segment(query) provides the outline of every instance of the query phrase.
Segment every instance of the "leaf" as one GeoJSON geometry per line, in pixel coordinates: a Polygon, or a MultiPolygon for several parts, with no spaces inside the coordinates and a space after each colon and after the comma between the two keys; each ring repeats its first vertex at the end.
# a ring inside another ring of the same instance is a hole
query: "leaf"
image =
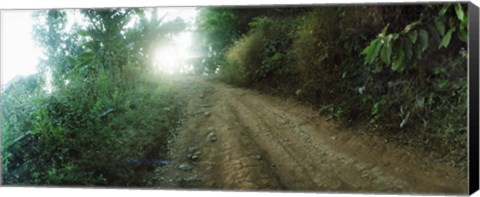
{"type": "Polygon", "coordinates": [[[366,55],[366,63],[371,64],[378,55],[379,50],[381,46],[380,40],[379,39],[375,39],[375,40],[371,42],[371,43],[368,47],[364,49],[362,53],[366,55]]]}
{"type": "Polygon", "coordinates": [[[420,30],[419,31],[419,43],[421,46],[422,51],[425,51],[428,47],[428,32],[426,30],[422,29],[420,30]]]}
{"type": "Polygon", "coordinates": [[[395,62],[393,62],[391,69],[394,71],[403,71],[404,69],[403,64],[404,60],[404,56],[403,52],[400,52],[400,53],[395,62]]]}
{"type": "Polygon", "coordinates": [[[468,25],[468,17],[466,14],[464,17],[464,20],[460,22],[459,28],[461,29],[459,30],[464,30],[468,25]]]}
{"type": "Polygon", "coordinates": [[[438,16],[436,19],[435,17],[434,23],[436,28],[441,36],[443,36],[445,33],[445,25],[443,21],[441,21],[441,20],[438,16]]]}
{"type": "Polygon", "coordinates": [[[411,42],[414,43],[416,42],[417,38],[417,31],[413,30],[414,31],[411,31],[408,35],[410,39],[411,42]]]}
{"type": "Polygon", "coordinates": [[[412,47],[411,41],[410,43],[408,40],[406,40],[402,43],[404,43],[403,48],[405,54],[407,58],[407,59],[411,59],[413,54],[412,47]]]}
{"type": "Polygon", "coordinates": [[[382,29],[381,34],[382,35],[384,35],[385,36],[388,29],[389,24],[388,24],[382,29]]]}
{"type": "Polygon", "coordinates": [[[362,54],[363,54],[367,56],[371,54],[373,49],[373,44],[376,40],[373,41],[369,44],[371,45],[369,45],[363,49],[362,54]]]}
{"type": "Polygon", "coordinates": [[[464,16],[465,16],[464,12],[460,3],[457,3],[455,6],[455,11],[459,20],[462,21],[464,20],[464,16]]]}
{"type": "Polygon", "coordinates": [[[383,62],[388,65],[390,64],[391,60],[391,58],[392,48],[390,44],[388,44],[383,46],[380,52],[380,57],[383,62]]]}
{"type": "Polygon", "coordinates": [[[461,30],[457,32],[458,38],[462,41],[466,43],[467,43],[468,39],[467,32],[463,30],[461,30]]]}
{"type": "Polygon", "coordinates": [[[382,45],[379,39],[378,41],[375,45],[373,49],[373,53],[372,54],[373,58],[376,58],[378,56],[380,49],[382,45]]]}
{"type": "Polygon", "coordinates": [[[421,19],[420,19],[416,21],[407,25],[406,26],[401,32],[403,34],[407,33],[416,26],[421,23],[421,19]]]}
{"type": "Polygon", "coordinates": [[[442,47],[446,48],[448,46],[451,39],[452,34],[454,30],[453,28],[449,30],[442,39],[442,40],[440,44],[438,49],[440,49],[442,47]]]}
{"type": "Polygon", "coordinates": [[[446,6],[445,4],[439,12],[439,16],[441,16],[445,15],[445,14],[450,6],[450,4],[446,4],[446,6]]]}

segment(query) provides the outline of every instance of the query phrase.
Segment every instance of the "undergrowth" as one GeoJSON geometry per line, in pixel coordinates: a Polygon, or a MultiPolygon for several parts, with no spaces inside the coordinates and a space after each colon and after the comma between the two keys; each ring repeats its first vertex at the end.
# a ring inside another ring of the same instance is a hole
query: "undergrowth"
{"type": "Polygon", "coordinates": [[[233,44],[225,54],[227,62],[219,68],[225,81],[244,86],[258,88],[268,92],[296,98],[310,104],[328,117],[342,122],[346,125],[368,125],[368,129],[379,133],[400,143],[438,153],[445,160],[453,164],[466,167],[467,125],[467,61],[466,51],[467,13],[466,6],[461,4],[440,4],[436,5],[317,7],[287,16],[275,14],[259,16],[250,21],[250,31],[233,44]]]}
{"type": "Polygon", "coordinates": [[[38,21],[34,31],[38,44],[44,49],[46,58],[39,65],[39,73],[9,82],[2,94],[2,173],[3,183],[9,185],[139,186],[146,186],[157,162],[167,159],[167,141],[178,121],[179,109],[171,91],[171,82],[153,73],[149,54],[153,53],[152,41],[165,39],[165,35],[183,29],[182,24],[177,21],[160,23],[155,16],[149,20],[145,18],[144,9],[120,9],[98,10],[79,10],[88,26],[82,28],[76,25],[70,30],[65,29],[67,11],[61,10],[38,11],[36,17],[46,19],[38,21]],[[140,18],[131,28],[124,28],[133,15],[140,18]]]}
{"type": "MultiPolygon", "coordinates": [[[[35,95],[34,102],[26,101],[7,106],[8,101],[4,98],[3,115],[11,120],[3,122],[3,179],[5,184],[35,185],[40,184],[57,185],[126,186],[145,186],[144,177],[145,173],[152,170],[152,166],[139,165],[131,162],[135,160],[159,160],[166,159],[167,147],[166,140],[171,129],[175,127],[178,116],[178,109],[171,94],[169,85],[158,79],[145,81],[125,90],[119,89],[115,82],[102,80],[101,76],[95,84],[82,83],[74,84],[70,83],[65,92],[54,91],[50,94],[35,95]],[[19,140],[14,141],[22,136],[14,135],[22,132],[14,128],[21,128],[31,131],[19,140]],[[17,124],[15,120],[34,120],[33,124],[26,126],[22,123],[17,124]],[[30,113],[31,117],[25,118],[21,116],[26,113],[30,113]],[[35,109],[31,109],[33,105],[37,105],[35,109]]],[[[7,99],[12,96],[15,86],[11,86],[12,90],[8,89],[4,94],[7,99]]],[[[34,92],[25,92],[25,95],[16,96],[31,96],[34,92]]]]}

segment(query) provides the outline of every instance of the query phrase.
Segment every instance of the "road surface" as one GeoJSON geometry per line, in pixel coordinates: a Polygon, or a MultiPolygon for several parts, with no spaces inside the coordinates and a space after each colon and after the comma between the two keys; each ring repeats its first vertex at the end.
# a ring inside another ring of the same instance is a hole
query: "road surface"
{"type": "Polygon", "coordinates": [[[467,192],[467,181],[465,172],[435,160],[430,154],[398,145],[381,137],[369,134],[359,129],[342,128],[332,120],[328,121],[312,109],[293,100],[284,99],[268,95],[252,90],[238,88],[204,77],[189,76],[174,79],[174,92],[185,107],[183,123],[172,145],[171,158],[173,163],[157,171],[163,180],[158,188],[181,188],[219,190],[311,191],[316,192],[349,192],[404,193],[463,194],[467,192]]]}

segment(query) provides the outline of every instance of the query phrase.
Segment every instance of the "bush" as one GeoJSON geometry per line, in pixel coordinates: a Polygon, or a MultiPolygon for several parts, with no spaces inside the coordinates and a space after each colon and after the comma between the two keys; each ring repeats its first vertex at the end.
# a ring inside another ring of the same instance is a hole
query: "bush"
{"type": "Polygon", "coordinates": [[[232,79],[236,84],[249,85],[257,85],[274,81],[276,76],[280,74],[286,73],[286,65],[292,61],[287,51],[291,43],[290,34],[294,25],[287,20],[265,17],[256,17],[250,24],[251,29],[248,34],[236,42],[226,53],[226,63],[220,71],[223,73],[227,80],[232,79]]]}
{"type": "MultiPolygon", "coordinates": [[[[33,124],[25,127],[22,122],[4,121],[4,136],[10,136],[15,133],[24,135],[26,130],[32,131],[23,139],[13,143],[13,138],[4,138],[5,146],[3,150],[3,173],[4,183],[9,184],[89,185],[145,185],[144,181],[138,174],[148,169],[135,167],[127,163],[130,159],[164,159],[166,155],[166,141],[171,129],[175,127],[177,116],[177,109],[171,96],[170,89],[163,81],[152,80],[139,83],[133,88],[120,92],[118,83],[105,77],[106,73],[100,72],[96,80],[89,83],[81,81],[72,81],[65,86],[65,90],[57,90],[36,98],[33,107],[18,114],[32,114],[33,118],[24,120],[33,120],[33,124]],[[23,130],[12,130],[20,126],[23,130]]],[[[9,111],[5,111],[3,116],[10,117],[9,111]]],[[[30,97],[32,94],[24,94],[20,97],[30,97]]],[[[16,83],[10,87],[16,87],[16,83]]]]}
{"type": "Polygon", "coordinates": [[[235,43],[226,53],[226,63],[220,67],[221,74],[226,81],[232,83],[240,85],[246,85],[250,84],[253,80],[254,72],[258,69],[254,69],[261,66],[262,42],[264,35],[258,32],[243,37],[237,41],[235,43]]]}
{"type": "Polygon", "coordinates": [[[466,155],[467,86],[466,54],[466,20],[465,5],[458,4],[452,5],[446,5],[325,7],[319,7],[296,13],[292,16],[272,17],[258,17],[252,20],[249,34],[238,41],[227,53],[227,64],[219,71],[228,74],[227,81],[258,87],[268,91],[290,96],[295,92],[298,98],[314,106],[330,118],[335,118],[349,125],[356,123],[368,125],[371,130],[375,130],[391,139],[397,139],[402,143],[435,151],[465,166],[466,155]]]}
{"type": "Polygon", "coordinates": [[[322,7],[312,10],[301,17],[298,29],[295,34],[292,50],[295,55],[295,65],[298,71],[301,82],[302,97],[308,98],[317,104],[324,104],[335,97],[331,93],[335,89],[334,84],[341,75],[340,70],[342,65],[339,64],[338,50],[342,50],[338,46],[338,36],[340,32],[337,25],[337,10],[332,7],[322,7]]]}

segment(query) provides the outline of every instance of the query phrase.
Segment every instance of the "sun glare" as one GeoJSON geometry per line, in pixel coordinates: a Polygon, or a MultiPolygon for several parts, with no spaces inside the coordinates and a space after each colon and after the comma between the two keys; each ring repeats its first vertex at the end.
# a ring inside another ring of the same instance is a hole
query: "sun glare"
{"type": "MultiPolygon", "coordinates": [[[[168,44],[159,47],[154,58],[155,66],[160,72],[170,74],[183,73],[187,72],[192,69],[190,64],[189,66],[188,60],[193,56],[190,47],[192,43],[192,33],[187,30],[172,37],[172,42],[168,44]]],[[[192,7],[184,7],[180,8],[157,8],[160,17],[165,16],[164,20],[173,20],[177,17],[179,17],[185,21],[188,25],[193,25],[197,14],[196,8],[192,7]]]]}
{"type": "Polygon", "coordinates": [[[192,40],[192,34],[189,32],[183,32],[173,37],[173,43],[168,45],[160,47],[156,54],[155,59],[155,65],[161,72],[169,74],[184,73],[189,71],[190,67],[188,64],[188,60],[192,55],[190,51],[190,48],[192,40]]]}

